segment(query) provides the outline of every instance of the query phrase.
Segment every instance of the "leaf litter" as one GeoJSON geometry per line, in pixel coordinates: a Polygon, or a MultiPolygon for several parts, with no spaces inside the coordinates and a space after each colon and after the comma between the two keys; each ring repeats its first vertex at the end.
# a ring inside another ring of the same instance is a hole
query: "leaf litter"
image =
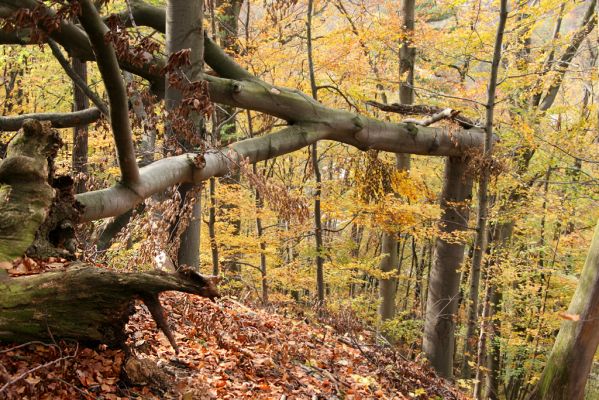
{"type": "Polygon", "coordinates": [[[52,343],[33,342],[20,346],[0,345],[0,398],[15,399],[181,399],[185,400],[240,399],[466,399],[465,395],[420,363],[404,360],[391,349],[365,344],[373,341],[363,332],[359,334],[338,333],[332,326],[311,324],[304,320],[285,317],[268,310],[250,308],[228,297],[215,302],[193,295],[166,291],[160,297],[180,351],[176,354],[165,336],[158,330],[146,307],[140,302],[135,305],[136,309],[127,326],[128,339],[126,350],[109,349],[105,346],[87,347],[71,341],[52,343]]]}

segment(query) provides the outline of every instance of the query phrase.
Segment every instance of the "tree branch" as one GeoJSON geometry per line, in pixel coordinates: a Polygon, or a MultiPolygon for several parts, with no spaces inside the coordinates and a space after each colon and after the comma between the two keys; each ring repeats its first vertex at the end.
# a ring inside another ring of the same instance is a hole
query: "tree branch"
{"type": "MultiPolygon", "coordinates": [[[[435,116],[436,114],[435,120],[425,125],[428,125],[441,119],[446,118],[454,121],[467,130],[478,126],[474,121],[461,115],[459,110],[455,110],[448,108],[443,108],[435,106],[402,104],[397,103],[389,104],[385,104],[370,100],[365,102],[367,105],[375,107],[383,111],[407,115],[422,115],[435,116]]],[[[417,123],[416,120],[412,121],[404,121],[402,122],[408,122],[417,123]]]]}
{"type": "Polygon", "coordinates": [[[80,20],[90,39],[98,67],[102,76],[110,104],[110,118],[123,184],[135,187],[139,181],[140,177],[136,159],[128,113],[128,101],[125,84],[121,74],[115,51],[112,45],[106,41],[106,35],[109,31],[108,27],[104,24],[91,0],[80,0],[82,10],[80,20]]]}
{"type": "MultiPolygon", "coordinates": [[[[72,56],[84,61],[95,61],[95,56],[88,37],[85,31],[75,24],[65,21],[61,21],[59,28],[49,33],[49,36],[61,45],[72,56]]],[[[133,64],[125,59],[119,59],[119,65],[124,69],[149,81],[154,92],[162,96],[165,86],[164,76],[159,73],[165,64],[165,60],[155,58],[151,60],[146,61],[141,65],[133,64]]],[[[0,0],[0,17],[5,18],[9,16],[19,8],[36,9],[43,15],[53,17],[56,15],[55,11],[34,0],[0,0]]],[[[27,33],[27,29],[22,31],[14,32],[0,31],[0,43],[5,44],[37,44],[30,42],[27,33]]]]}
{"type": "Polygon", "coordinates": [[[569,67],[570,63],[575,56],[580,46],[584,40],[597,24],[597,15],[595,11],[597,0],[592,0],[584,16],[579,30],[573,37],[570,43],[560,58],[556,63],[556,75],[552,80],[550,86],[545,93],[546,93],[539,107],[541,111],[546,111],[552,106],[562,85],[563,79],[569,67]]]}
{"type": "Polygon", "coordinates": [[[96,121],[101,117],[102,113],[96,108],[90,108],[85,110],[73,112],[61,113],[43,113],[25,114],[14,116],[0,116],[0,131],[18,131],[22,126],[25,120],[30,119],[34,119],[40,121],[49,121],[54,128],[65,128],[83,125],[87,125],[96,121]]]}
{"type": "Polygon", "coordinates": [[[109,111],[105,103],[101,100],[97,94],[93,92],[81,77],[74,71],[56,43],[52,39],[48,39],[48,44],[53,54],[66,73],[80,90],[87,96],[106,117],[109,117],[109,111]]]}

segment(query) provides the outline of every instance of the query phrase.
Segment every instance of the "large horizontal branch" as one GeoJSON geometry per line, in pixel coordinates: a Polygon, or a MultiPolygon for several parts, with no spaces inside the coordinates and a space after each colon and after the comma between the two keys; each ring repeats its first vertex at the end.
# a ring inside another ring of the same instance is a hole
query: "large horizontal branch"
{"type": "Polygon", "coordinates": [[[16,131],[21,128],[25,120],[29,119],[33,119],[41,121],[49,121],[54,128],[64,128],[87,125],[96,121],[101,117],[102,113],[96,108],[91,108],[79,111],[63,113],[41,113],[25,114],[14,116],[0,116],[0,131],[16,131]]]}
{"type": "Polygon", "coordinates": [[[263,112],[285,120],[292,124],[302,122],[321,124],[327,127],[330,132],[326,139],[343,142],[364,150],[371,148],[398,153],[444,156],[461,156],[467,148],[482,148],[484,135],[480,129],[476,128],[451,133],[449,129],[418,126],[411,123],[392,123],[371,118],[346,111],[329,108],[307,96],[300,91],[274,86],[258,80],[231,80],[207,75],[203,77],[209,82],[209,94],[213,101],[231,106],[263,112]]]}
{"type": "MultiPolygon", "coordinates": [[[[301,122],[293,124],[279,132],[237,142],[222,149],[209,151],[203,155],[188,154],[162,159],[140,169],[140,180],[134,191],[124,185],[118,184],[110,188],[77,195],[77,200],[85,205],[83,220],[94,220],[122,214],[146,198],[173,185],[190,182],[197,184],[214,176],[223,176],[235,171],[243,159],[253,163],[269,159],[301,149],[320,140],[333,140],[349,144],[363,150],[374,149],[392,152],[407,152],[419,154],[462,155],[464,148],[481,148],[483,137],[480,130],[473,129],[452,134],[439,128],[418,127],[412,124],[394,124],[354,115],[348,112],[327,109],[319,103],[306,105],[293,96],[300,96],[293,92],[286,93],[301,109],[294,112],[305,112],[307,118],[314,117],[315,122],[301,122]]],[[[273,101],[264,87],[252,82],[241,82],[215,78],[210,84],[211,95],[226,98],[226,89],[234,85],[241,85],[235,92],[243,99],[244,90],[253,90],[258,98],[254,108],[268,107],[268,101],[273,101]]],[[[223,102],[234,106],[237,101],[223,102]]],[[[286,94],[281,93],[284,100],[286,94]]]]}
{"type": "Polygon", "coordinates": [[[84,193],[77,195],[77,200],[85,206],[83,220],[94,220],[122,214],[146,198],[171,186],[183,183],[199,183],[214,176],[223,176],[238,169],[239,163],[246,159],[251,163],[267,160],[305,147],[327,137],[327,133],[316,126],[304,125],[295,125],[288,127],[277,133],[238,142],[219,150],[211,150],[202,155],[191,153],[159,160],[147,166],[140,169],[140,180],[135,192],[120,183],[106,189],[84,193]]]}

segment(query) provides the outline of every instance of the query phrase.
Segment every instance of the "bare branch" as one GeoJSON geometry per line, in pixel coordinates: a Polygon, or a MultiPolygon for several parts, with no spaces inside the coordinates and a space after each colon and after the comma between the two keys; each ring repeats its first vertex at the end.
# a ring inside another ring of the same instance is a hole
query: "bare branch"
{"type": "Polygon", "coordinates": [[[0,131],[18,131],[22,126],[24,121],[28,119],[33,119],[41,121],[49,121],[54,128],[65,128],[83,125],[87,125],[96,121],[101,117],[102,113],[96,108],[91,108],[85,110],[73,112],[61,113],[43,113],[25,114],[14,116],[0,116],[0,131]]]}
{"type": "Polygon", "coordinates": [[[109,117],[109,111],[105,103],[101,100],[97,94],[93,92],[85,82],[73,69],[66,58],[65,58],[57,44],[53,39],[49,39],[48,44],[53,54],[64,70],[67,75],[72,79],[75,84],[96,106],[106,117],[109,117]]]}
{"type": "Polygon", "coordinates": [[[461,112],[450,108],[446,108],[439,112],[432,115],[427,118],[421,120],[409,118],[402,120],[403,123],[412,123],[423,126],[428,126],[434,123],[444,119],[453,119],[461,112]]]}
{"type": "MultiPolygon", "coordinates": [[[[407,115],[425,115],[434,116],[435,120],[422,125],[429,125],[441,119],[446,118],[454,121],[464,128],[468,129],[473,128],[478,126],[475,122],[468,118],[460,115],[461,111],[448,108],[443,108],[434,106],[422,105],[415,105],[392,103],[394,104],[385,104],[370,100],[366,102],[366,104],[377,108],[383,111],[407,115]]],[[[418,120],[405,120],[402,122],[407,122],[418,123],[418,120]]],[[[427,119],[421,122],[430,121],[427,119]]]]}
{"type": "Polygon", "coordinates": [[[580,46],[584,40],[597,24],[597,15],[595,11],[597,0],[592,0],[581,22],[579,30],[573,37],[570,43],[560,58],[556,63],[556,75],[552,80],[550,86],[547,90],[545,95],[539,107],[541,111],[547,111],[553,104],[561,87],[564,77],[569,68],[570,63],[575,56],[580,46]]]}

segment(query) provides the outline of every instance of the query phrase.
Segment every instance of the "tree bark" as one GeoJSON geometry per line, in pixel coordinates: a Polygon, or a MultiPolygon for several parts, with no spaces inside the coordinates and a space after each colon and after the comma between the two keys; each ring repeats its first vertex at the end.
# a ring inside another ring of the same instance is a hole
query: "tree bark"
{"type": "Polygon", "coordinates": [[[219,255],[218,244],[216,238],[216,179],[213,177],[211,177],[209,183],[209,194],[210,198],[209,217],[208,225],[210,245],[211,250],[212,268],[212,274],[215,276],[219,276],[220,272],[219,263],[219,255]]]}
{"type": "Polygon", "coordinates": [[[453,234],[467,229],[469,209],[466,203],[471,198],[472,184],[472,178],[465,175],[466,169],[466,160],[450,157],[446,162],[444,182],[441,197],[442,216],[439,224],[440,236],[436,239],[434,262],[430,272],[425,320],[423,344],[423,350],[435,370],[442,377],[451,378],[453,373],[452,363],[454,351],[455,316],[457,311],[460,277],[459,268],[463,262],[465,244],[451,239],[453,234]]]}
{"type": "MultiPolygon", "coordinates": [[[[395,315],[395,295],[397,287],[397,278],[385,276],[379,280],[379,294],[381,298],[381,303],[379,309],[379,315],[383,321],[385,320],[392,319],[395,315]]],[[[391,233],[384,232],[382,236],[381,252],[384,257],[382,259],[379,265],[379,268],[382,274],[388,275],[394,272],[397,267],[398,261],[398,241],[395,236],[391,233]]]]}

